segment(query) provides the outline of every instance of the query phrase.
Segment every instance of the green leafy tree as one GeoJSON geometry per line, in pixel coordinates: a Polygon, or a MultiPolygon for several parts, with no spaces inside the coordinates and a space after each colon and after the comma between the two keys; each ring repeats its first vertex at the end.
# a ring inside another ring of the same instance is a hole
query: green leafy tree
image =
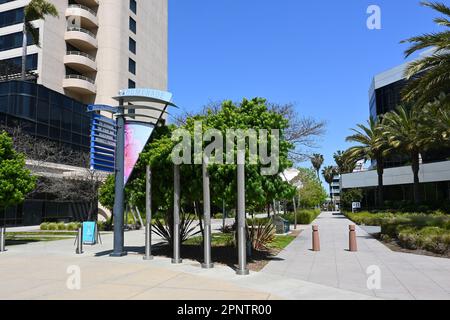
{"type": "Polygon", "coordinates": [[[317,174],[317,176],[320,180],[320,170],[324,162],[324,158],[323,155],[319,154],[313,154],[311,158],[310,157],[311,163],[317,174]]]}
{"type": "Polygon", "coordinates": [[[355,188],[357,189],[347,189],[342,191],[341,194],[341,205],[343,209],[350,210],[352,209],[352,203],[355,202],[361,202],[363,199],[363,189],[359,189],[355,188]]]}
{"type": "Polygon", "coordinates": [[[382,206],[384,201],[383,190],[384,158],[390,153],[391,149],[385,135],[383,135],[383,130],[379,120],[377,119],[370,118],[366,126],[361,124],[357,125],[358,129],[352,129],[354,134],[346,138],[346,142],[352,142],[359,143],[359,145],[349,148],[346,152],[349,161],[356,162],[360,160],[366,160],[364,161],[374,160],[376,161],[378,180],[378,205],[382,206]]]}
{"type": "Polygon", "coordinates": [[[109,210],[113,210],[114,204],[114,194],[115,180],[115,176],[113,175],[109,175],[106,180],[102,185],[99,190],[99,201],[102,206],[109,210]]]}
{"type": "Polygon", "coordinates": [[[317,178],[315,170],[311,169],[303,168],[298,169],[300,172],[296,179],[299,179],[302,183],[303,186],[298,192],[300,200],[300,205],[305,208],[314,208],[324,203],[327,197],[327,193],[323,187],[319,179],[317,178]]]}
{"type": "MultiPolygon", "coordinates": [[[[279,173],[292,166],[292,162],[288,160],[288,154],[293,145],[286,140],[283,134],[288,125],[288,120],[279,113],[269,109],[264,99],[257,98],[250,100],[244,99],[239,105],[229,101],[223,102],[220,108],[208,111],[204,114],[187,117],[180,127],[185,129],[191,133],[192,145],[194,145],[194,121],[202,121],[204,133],[209,127],[219,130],[225,136],[227,129],[269,129],[280,128],[280,138],[278,167],[278,174],[266,176],[261,175],[261,168],[266,166],[258,162],[256,165],[246,164],[246,205],[249,212],[263,209],[275,199],[291,199],[295,192],[295,188],[282,180],[279,173]]],[[[172,133],[177,127],[173,125],[157,128],[152,141],[147,146],[141,156],[126,190],[128,198],[132,198],[140,208],[145,208],[145,167],[150,164],[152,171],[152,199],[153,212],[160,212],[167,214],[173,211],[173,166],[171,155],[173,148],[178,143],[172,140],[172,133]]],[[[211,182],[211,201],[214,207],[221,208],[224,200],[227,208],[236,208],[236,165],[227,165],[210,165],[208,169],[211,182]]],[[[201,165],[190,165],[186,164],[180,166],[181,182],[181,199],[183,210],[194,210],[201,216],[203,195],[201,165]]],[[[113,205],[113,198],[114,182],[112,178],[100,189],[100,198],[103,205],[113,205]]],[[[269,150],[271,142],[273,137],[269,137],[269,150]]]]}
{"type": "Polygon", "coordinates": [[[24,155],[16,152],[13,146],[12,139],[4,132],[0,134],[0,210],[3,210],[9,207],[20,203],[24,201],[27,194],[33,191],[36,186],[36,178],[31,174],[30,170],[26,169],[24,155]]]}
{"type": "Polygon", "coordinates": [[[421,201],[419,173],[420,167],[420,155],[430,147],[432,139],[432,136],[429,132],[429,126],[425,124],[422,109],[416,106],[412,108],[399,107],[395,112],[391,112],[385,115],[383,122],[383,134],[388,140],[390,145],[395,149],[405,153],[411,158],[411,166],[414,178],[414,199],[417,204],[421,201]]]}
{"type": "Polygon", "coordinates": [[[330,194],[330,198],[333,202],[332,185],[334,178],[338,173],[337,169],[335,167],[331,166],[327,166],[322,170],[322,174],[324,178],[324,180],[328,183],[329,187],[330,194]]]}
{"type": "Polygon", "coordinates": [[[46,16],[59,17],[58,12],[55,6],[51,2],[44,0],[31,0],[28,5],[24,9],[24,20],[23,33],[22,56],[22,72],[21,76],[22,80],[26,80],[26,63],[28,40],[28,34],[32,35],[33,44],[40,46],[38,29],[34,28],[32,22],[38,20],[45,20],[46,16]]]}
{"type": "Polygon", "coordinates": [[[410,81],[404,91],[403,98],[406,103],[417,103],[421,105],[431,102],[442,93],[446,94],[450,93],[450,23],[449,19],[450,15],[450,7],[440,2],[422,2],[422,5],[429,7],[444,15],[443,17],[435,18],[435,23],[445,28],[445,31],[424,34],[402,41],[402,43],[410,43],[411,45],[405,52],[405,56],[407,57],[420,50],[428,48],[432,48],[435,52],[430,56],[424,57],[410,63],[407,68],[405,74],[410,81]]]}

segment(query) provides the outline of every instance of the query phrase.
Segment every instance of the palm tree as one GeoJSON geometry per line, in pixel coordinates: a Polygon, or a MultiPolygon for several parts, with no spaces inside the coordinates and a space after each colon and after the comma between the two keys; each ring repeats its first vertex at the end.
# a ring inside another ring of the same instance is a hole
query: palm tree
{"type": "Polygon", "coordinates": [[[334,178],[337,174],[337,171],[335,167],[331,166],[327,166],[322,170],[322,174],[326,182],[329,184],[330,198],[333,201],[332,185],[334,178]]]}
{"type": "Polygon", "coordinates": [[[378,196],[378,204],[381,208],[384,202],[383,189],[384,159],[389,154],[390,148],[387,140],[383,135],[379,119],[370,118],[366,126],[362,124],[357,125],[358,129],[352,129],[354,134],[346,138],[346,142],[352,142],[359,143],[359,145],[352,147],[346,151],[346,155],[353,162],[361,160],[375,160],[377,169],[378,181],[378,186],[377,190],[378,196]]]}
{"type": "Polygon", "coordinates": [[[324,162],[324,156],[320,154],[313,154],[311,158],[310,157],[312,165],[314,168],[316,170],[318,179],[320,179],[320,173],[319,173],[322,166],[324,162]]]}
{"type": "Polygon", "coordinates": [[[49,15],[54,17],[58,17],[58,12],[55,6],[51,3],[45,0],[31,0],[29,4],[24,8],[24,20],[23,33],[22,56],[22,66],[21,79],[24,80],[26,79],[26,63],[27,57],[28,35],[29,33],[32,37],[34,45],[40,46],[39,37],[39,33],[37,29],[33,26],[32,22],[38,20],[45,20],[45,17],[49,15]]]}
{"type": "Polygon", "coordinates": [[[386,114],[383,121],[383,134],[388,140],[390,145],[394,148],[402,151],[410,156],[412,169],[414,177],[414,199],[416,203],[421,202],[419,173],[420,167],[420,155],[432,144],[433,136],[429,131],[431,127],[425,123],[424,124],[425,118],[422,109],[417,106],[408,109],[402,106],[400,106],[396,111],[386,114]]]}
{"type": "MultiPolygon", "coordinates": [[[[405,56],[408,57],[419,50],[427,48],[434,48],[434,53],[430,56],[424,57],[409,64],[405,72],[406,78],[410,81],[403,93],[403,98],[406,103],[417,103],[423,105],[434,100],[442,93],[450,93],[450,30],[448,30],[450,26],[450,7],[438,2],[422,2],[421,4],[444,14],[444,17],[436,18],[434,20],[437,24],[447,29],[442,32],[433,33],[429,33],[403,40],[402,43],[408,43],[412,44],[405,52],[405,56]]],[[[449,95],[446,99],[450,99],[449,95]]]]}
{"type": "Polygon", "coordinates": [[[350,157],[349,157],[348,153],[340,150],[336,152],[335,152],[333,156],[339,172],[337,173],[342,174],[344,174],[353,172],[356,166],[356,161],[350,157]]]}

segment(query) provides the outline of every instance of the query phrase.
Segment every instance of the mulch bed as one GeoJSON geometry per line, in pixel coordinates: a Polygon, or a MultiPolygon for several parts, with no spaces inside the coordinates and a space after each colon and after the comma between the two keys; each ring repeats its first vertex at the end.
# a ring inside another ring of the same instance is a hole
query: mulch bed
{"type": "MultiPolygon", "coordinates": [[[[281,260],[276,256],[283,250],[279,249],[271,249],[268,251],[253,251],[252,256],[247,258],[248,268],[252,271],[261,271],[270,261],[281,260]]],[[[229,266],[231,268],[236,268],[238,259],[237,252],[237,248],[230,246],[224,246],[220,247],[213,247],[211,251],[213,263],[229,266]]],[[[184,243],[181,247],[181,258],[189,260],[198,261],[199,263],[203,262],[203,247],[198,245],[185,245],[184,243]]],[[[160,245],[152,246],[152,255],[171,258],[173,254],[172,247],[167,244],[162,244],[160,245]]],[[[297,237],[301,231],[297,230],[290,233],[290,235],[297,237]]]]}

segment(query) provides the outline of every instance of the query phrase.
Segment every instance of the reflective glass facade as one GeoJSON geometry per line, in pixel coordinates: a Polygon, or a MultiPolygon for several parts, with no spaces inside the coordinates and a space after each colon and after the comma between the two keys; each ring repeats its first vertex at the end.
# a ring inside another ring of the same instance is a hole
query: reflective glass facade
{"type": "Polygon", "coordinates": [[[86,112],[87,106],[73,99],[67,97],[57,92],[50,90],[44,86],[29,82],[15,81],[0,82],[0,122],[10,126],[15,126],[19,125],[29,134],[54,141],[77,150],[83,150],[88,151],[90,144],[90,126],[91,116],[86,112]]]}

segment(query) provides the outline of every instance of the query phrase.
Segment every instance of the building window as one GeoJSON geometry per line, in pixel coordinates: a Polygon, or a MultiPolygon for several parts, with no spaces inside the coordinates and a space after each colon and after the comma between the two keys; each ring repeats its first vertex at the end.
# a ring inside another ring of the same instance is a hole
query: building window
{"type": "Polygon", "coordinates": [[[0,27],[3,27],[12,25],[22,23],[24,18],[24,8],[22,7],[23,8],[18,8],[16,9],[3,12],[0,13],[0,27]]]}
{"type": "Polygon", "coordinates": [[[128,82],[128,88],[132,89],[136,88],[136,84],[133,80],[129,79],[128,82]]]}
{"type": "MultiPolygon", "coordinates": [[[[9,34],[1,36],[0,37],[0,51],[3,51],[22,47],[23,36],[23,32],[17,32],[15,33],[9,34]]],[[[33,41],[31,34],[28,34],[27,39],[27,43],[29,46],[34,44],[33,41]]]]}
{"type": "Polygon", "coordinates": [[[131,53],[136,54],[136,41],[130,37],[129,40],[129,48],[130,52],[133,52],[131,53]]]}
{"type": "Polygon", "coordinates": [[[136,34],[137,32],[137,26],[136,21],[132,18],[130,16],[129,21],[129,27],[132,32],[136,34]]]}
{"type": "MultiPolygon", "coordinates": [[[[11,58],[3,60],[0,61],[1,71],[0,69],[1,74],[6,75],[10,75],[21,72],[22,57],[14,57],[16,58],[11,58]]],[[[32,54],[27,56],[26,63],[26,71],[37,70],[38,58],[38,54],[32,54]]]]}
{"type": "Polygon", "coordinates": [[[136,62],[132,59],[130,57],[129,62],[129,72],[135,75],[136,73],[136,62]]]}
{"type": "Polygon", "coordinates": [[[130,0],[130,10],[135,14],[137,14],[137,4],[136,0],[130,0]]]}

